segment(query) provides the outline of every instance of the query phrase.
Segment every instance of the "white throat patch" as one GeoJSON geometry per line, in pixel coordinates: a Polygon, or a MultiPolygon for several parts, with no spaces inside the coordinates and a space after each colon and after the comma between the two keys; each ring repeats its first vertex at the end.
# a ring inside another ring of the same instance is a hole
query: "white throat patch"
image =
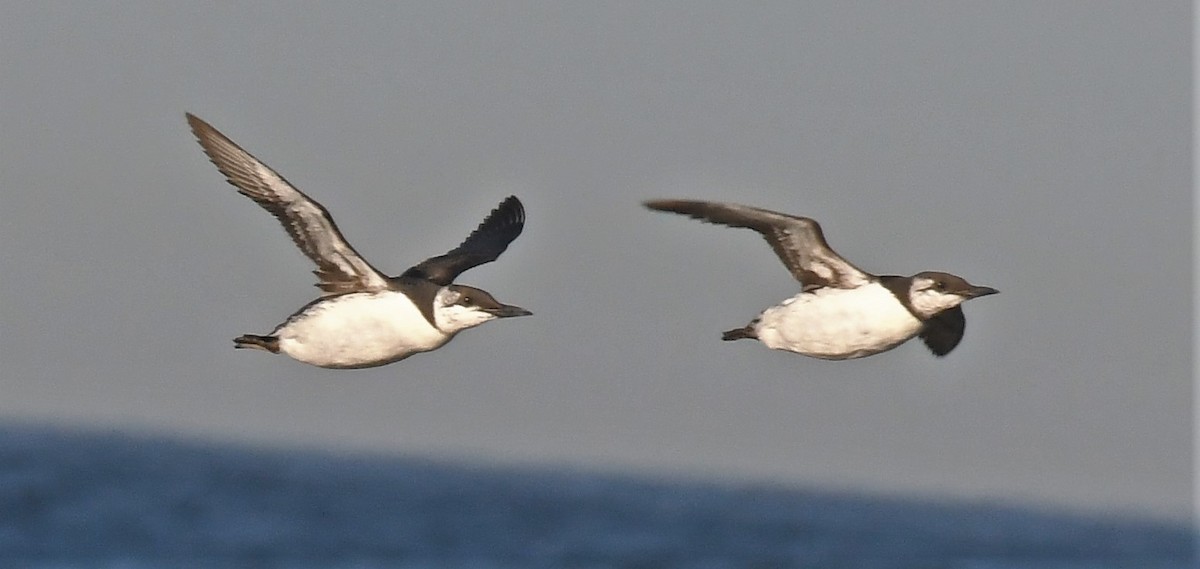
{"type": "Polygon", "coordinates": [[[921,277],[913,279],[909,293],[912,307],[921,317],[928,318],[961,304],[967,299],[960,295],[942,291],[937,288],[935,280],[921,277]]]}
{"type": "Polygon", "coordinates": [[[484,311],[470,303],[465,304],[461,303],[463,295],[447,287],[442,287],[438,292],[434,300],[434,320],[439,329],[448,334],[455,334],[463,330],[477,326],[497,318],[495,315],[484,311]]]}

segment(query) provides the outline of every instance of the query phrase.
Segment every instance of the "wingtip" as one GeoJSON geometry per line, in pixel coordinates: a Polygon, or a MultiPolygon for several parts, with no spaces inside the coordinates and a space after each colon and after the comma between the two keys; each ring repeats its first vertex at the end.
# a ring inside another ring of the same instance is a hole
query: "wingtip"
{"type": "Polygon", "coordinates": [[[712,210],[723,208],[725,204],[700,200],[678,199],[653,199],[642,202],[644,206],[651,210],[682,215],[709,223],[719,223],[710,216],[712,210]]]}
{"type": "Polygon", "coordinates": [[[207,126],[207,123],[195,115],[189,112],[185,112],[185,116],[186,120],[190,126],[194,129],[199,125],[203,125],[207,126]]]}
{"type": "Polygon", "coordinates": [[[642,201],[642,205],[649,209],[659,211],[673,211],[672,207],[685,201],[686,200],[672,199],[664,199],[661,198],[642,201]]]}
{"type": "Polygon", "coordinates": [[[526,216],[525,208],[521,200],[514,195],[510,195],[501,201],[489,214],[485,222],[494,216],[507,212],[507,217],[509,222],[514,223],[524,224],[526,216]]]}
{"type": "Polygon", "coordinates": [[[944,358],[956,348],[962,340],[954,342],[948,346],[937,346],[937,347],[926,344],[926,346],[930,352],[937,358],[944,358]]]}
{"type": "Polygon", "coordinates": [[[197,139],[202,141],[207,137],[212,136],[212,133],[217,133],[219,136],[219,132],[207,122],[195,115],[189,112],[185,112],[185,116],[188,124],[194,135],[197,139]]]}
{"type": "Polygon", "coordinates": [[[501,206],[506,206],[513,207],[523,215],[525,211],[524,204],[516,195],[510,195],[501,202],[501,206]]]}

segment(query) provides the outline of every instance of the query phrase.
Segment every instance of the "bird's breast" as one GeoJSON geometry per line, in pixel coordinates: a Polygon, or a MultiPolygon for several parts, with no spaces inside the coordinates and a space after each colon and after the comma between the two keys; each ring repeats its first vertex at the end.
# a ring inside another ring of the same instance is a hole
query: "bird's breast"
{"type": "Polygon", "coordinates": [[[280,339],[280,349],[297,360],[323,367],[368,367],[397,361],[415,353],[436,349],[447,342],[451,337],[432,326],[408,296],[395,290],[369,293],[352,293],[334,297],[312,304],[277,329],[274,334],[280,339]]]}
{"type": "Polygon", "coordinates": [[[866,356],[890,349],[915,336],[922,325],[887,288],[875,283],[853,289],[824,288],[799,294],[762,313],[756,327],[758,338],[770,348],[790,351],[824,359],[847,359],[866,356]]]}

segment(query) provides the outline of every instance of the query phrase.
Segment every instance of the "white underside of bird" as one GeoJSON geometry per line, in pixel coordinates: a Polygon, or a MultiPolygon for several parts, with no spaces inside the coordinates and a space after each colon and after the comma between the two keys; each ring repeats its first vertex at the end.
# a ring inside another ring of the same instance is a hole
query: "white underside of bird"
{"type": "Polygon", "coordinates": [[[391,291],[352,293],[326,299],[311,305],[275,329],[271,334],[279,339],[279,350],[294,359],[320,367],[343,368],[374,366],[395,362],[417,353],[434,350],[446,344],[454,336],[433,327],[404,293],[391,291]]]}
{"type": "Polygon", "coordinates": [[[879,283],[873,283],[854,289],[822,288],[798,294],[773,307],[764,310],[752,326],[761,342],[769,348],[794,352],[813,357],[834,360],[850,359],[868,356],[891,349],[913,337],[921,330],[922,322],[897,301],[894,294],[879,283]]]}

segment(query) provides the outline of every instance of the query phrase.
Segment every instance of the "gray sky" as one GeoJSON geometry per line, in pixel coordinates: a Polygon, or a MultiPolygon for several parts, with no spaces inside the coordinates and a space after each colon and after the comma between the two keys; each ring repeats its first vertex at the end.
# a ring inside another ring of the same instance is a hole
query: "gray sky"
{"type": "Polygon", "coordinates": [[[803,3],[364,3],[349,7],[318,3],[0,3],[0,214],[1,420],[147,431],[276,444],[755,479],[873,492],[1009,500],[1082,509],[1123,509],[1183,520],[1189,512],[1191,449],[1190,5],[1185,2],[827,2],[803,3]],[[393,274],[456,245],[502,197],[515,192],[528,207],[527,230],[499,261],[460,278],[536,314],[471,330],[440,351],[371,371],[329,371],[230,346],[239,333],[264,333],[317,294],[308,264],[271,217],[227,186],[185,127],[184,110],[206,119],[329,208],[350,241],[375,265],[393,274]],[[817,218],[837,251],[877,274],[944,269],[1003,292],[967,305],[967,337],[949,357],[935,360],[918,342],[866,360],[831,363],[718,339],[798,287],[757,235],[643,210],[638,202],[651,197],[686,197],[741,202],[817,218]]]}

